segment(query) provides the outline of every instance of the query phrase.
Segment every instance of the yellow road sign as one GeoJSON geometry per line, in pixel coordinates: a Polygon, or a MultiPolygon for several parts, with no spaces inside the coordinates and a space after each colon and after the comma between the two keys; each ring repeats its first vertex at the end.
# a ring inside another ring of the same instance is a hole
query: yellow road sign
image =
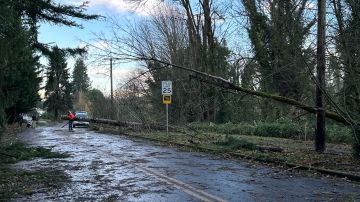
{"type": "Polygon", "coordinates": [[[171,104],[171,95],[163,95],[163,104],[171,104]]]}

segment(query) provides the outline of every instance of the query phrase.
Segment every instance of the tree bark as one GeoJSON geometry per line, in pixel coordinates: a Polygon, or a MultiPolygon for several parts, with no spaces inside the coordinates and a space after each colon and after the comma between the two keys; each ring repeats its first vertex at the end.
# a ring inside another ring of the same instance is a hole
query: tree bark
{"type": "Polygon", "coordinates": [[[325,152],[325,111],[323,101],[323,91],[325,88],[325,79],[324,81],[325,73],[325,22],[326,0],[318,0],[318,28],[317,39],[318,37],[317,44],[317,73],[316,96],[316,118],[315,141],[315,150],[318,152],[325,152]]]}

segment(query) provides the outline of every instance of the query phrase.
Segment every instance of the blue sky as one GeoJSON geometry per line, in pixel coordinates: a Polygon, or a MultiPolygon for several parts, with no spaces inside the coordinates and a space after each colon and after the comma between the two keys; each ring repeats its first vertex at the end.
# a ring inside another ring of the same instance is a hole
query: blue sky
{"type": "MultiPolygon", "coordinates": [[[[106,20],[81,21],[76,21],[83,25],[83,29],[73,27],[59,26],[51,24],[41,24],[39,30],[39,40],[44,43],[49,43],[52,45],[56,44],[58,46],[62,48],[84,46],[84,42],[89,43],[95,43],[96,33],[102,33],[107,34],[110,30],[106,21],[106,20]]],[[[135,20],[141,17],[147,17],[148,8],[157,4],[156,0],[148,0],[145,6],[135,8],[134,6],[123,0],[91,0],[87,12],[89,14],[98,14],[107,17],[114,17],[125,23],[129,20],[135,20]]],[[[109,93],[110,85],[110,78],[104,74],[109,74],[109,65],[101,65],[90,63],[91,59],[91,55],[89,55],[89,60],[87,61],[88,69],[88,74],[92,83],[92,87],[96,88],[107,94],[109,93]]],[[[136,64],[129,63],[123,64],[114,65],[113,71],[114,79],[114,88],[128,78],[131,73],[135,68],[136,64]]],[[[56,3],[67,4],[78,4],[83,1],[77,0],[55,0],[56,3]]],[[[71,57],[68,60],[68,66],[72,72],[74,61],[71,57]]],[[[44,58],[40,61],[45,64],[48,62],[44,58]]]]}
{"type": "MultiPolygon", "coordinates": [[[[92,21],[77,21],[83,25],[83,29],[73,27],[57,26],[49,24],[41,24],[39,31],[39,40],[44,43],[54,43],[62,48],[84,46],[85,43],[98,44],[95,34],[103,33],[110,36],[110,31],[109,24],[104,20],[96,20],[92,21]]],[[[118,22],[126,24],[132,21],[137,21],[140,19],[148,17],[150,12],[155,14],[158,9],[160,2],[164,2],[164,0],[144,0],[147,4],[136,8],[128,2],[137,0],[91,0],[87,12],[89,14],[98,14],[105,17],[116,18],[118,22]]],[[[244,56],[251,55],[251,48],[245,28],[247,21],[246,16],[234,18],[230,15],[225,15],[226,22],[222,20],[218,20],[218,25],[217,30],[222,33],[225,33],[224,37],[226,38],[228,47],[235,53],[240,53],[244,56]],[[224,30],[220,27],[224,24],[224,30]]],[[[88,70],[88,74],[92,82],[92,87],[102,90],[105,94],[109,94],[110,88],[110,78],[104,74],[109,74],[109,62],[106,60],[106,65],[102,65],[91,63],[91,49],[88,62],[87,60],[88,70]]],[[[113,71],[114,79],[114,89],[130,77],[138,64],[135,63],[125,63],[114,65],[113,71]]],[[[222,8],[224,13],[228,13],[237,9],[241,10],[240,1],[220,1],[213,1],[219,3],[213,6],[222,8]]],[[[85,0],[53,0],[57,3],[66,4],[73,4],[78,5],[85,0]]],[[[74,63],[73,59],[68,59],[68,65],[71,73],[74,63]]],[[[310,1],[308,7],[311,8],[315,7],[314,1],[310,1]]],[[[46,64],[46,60],[42,59],[42,62],[46,64]]],[[[235,13],[237,17],[240,13],[235,13]]],[[[169,0],[170,3],[175,1],[169,0]]],[[[190,2],[199,2],[193,1],[190,2]]]]}

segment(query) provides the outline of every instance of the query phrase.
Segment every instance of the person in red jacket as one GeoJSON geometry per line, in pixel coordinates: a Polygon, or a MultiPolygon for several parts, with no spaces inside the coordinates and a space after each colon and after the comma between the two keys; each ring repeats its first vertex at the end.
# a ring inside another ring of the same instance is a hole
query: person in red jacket
{"type": "Polygon", "coordinates": [[[68,115],[69,119],[69,131],[73,131],[73,122],[75,118],[75,116],[70,110],[68,115]]]}

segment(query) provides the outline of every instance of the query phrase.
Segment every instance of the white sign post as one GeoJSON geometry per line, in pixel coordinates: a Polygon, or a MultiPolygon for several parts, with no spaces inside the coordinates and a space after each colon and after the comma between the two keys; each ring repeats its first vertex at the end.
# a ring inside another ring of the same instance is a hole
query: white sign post
{"type": "Polygon", "coordinates": [[[163,102],[166,106],[166,130],[168,134],[168,106],[171,102],[172,88],[172,81],[162,81],[162,88],[163,102]],[[169,99],[165,99],[164,95],[165,96],[170,97],[169,99]]]}

